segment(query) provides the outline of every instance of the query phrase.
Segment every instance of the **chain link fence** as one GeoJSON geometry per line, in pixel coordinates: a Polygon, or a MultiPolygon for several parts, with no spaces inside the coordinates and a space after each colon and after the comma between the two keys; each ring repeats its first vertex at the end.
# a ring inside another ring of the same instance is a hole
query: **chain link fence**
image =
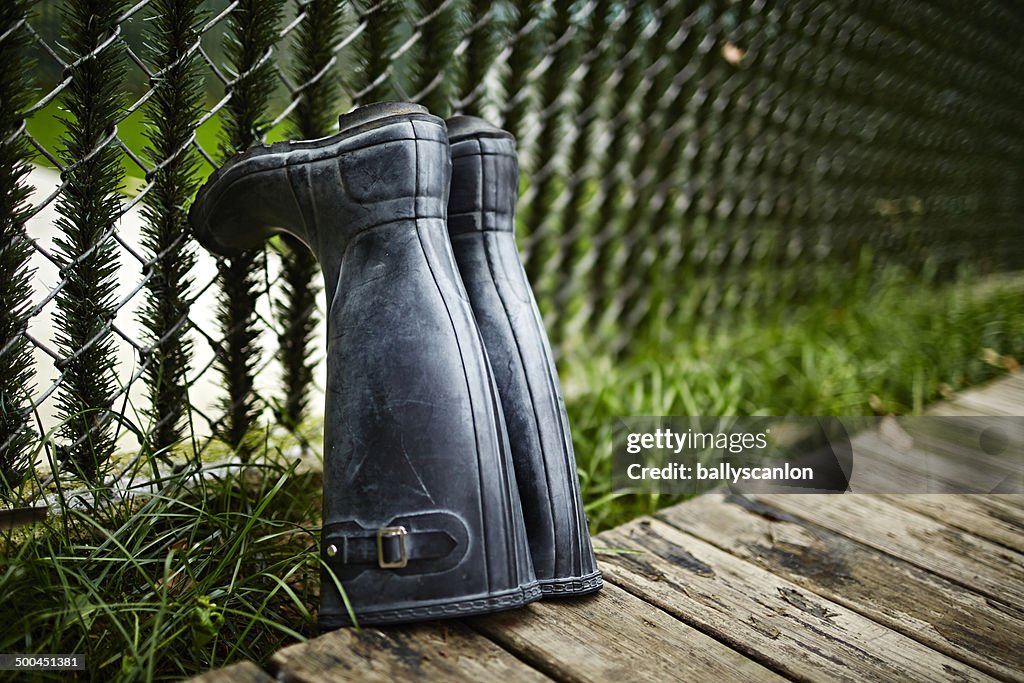
{"type": "Polygon", "coordinates": [[[318,272],[312,257],[286,238],[236,259],[213,258],[193,244],[186,211],[202,179],[234,152],[267,140],[329,136],[340,114],[364,102],[393,99],[422,102],[436,114],[475,113],[502,125],[519,139],[523,181],[517,238],[555,345],[622,352],[661,329],[684,329],[699,315],[719,320],[797,298],[824,278],[835,279],[868,248],[878,257],[950,274],[963,262],[982,269],[1018,268],[1021,261],[1020,221],[1024,214],[1024,6],[1009,0],[824,0],[648,0],[552,2],[244,0],[8,1],[0,12],[0,240],[0,391],[0,489],[10,491],[38,459],[61,465],[75,476],[96,479],[116,452],[158,462],[183,453],[196,462],[214,434],[246,458],[262,423],[296,428],[317,411],[322,356],[318,272]]]}

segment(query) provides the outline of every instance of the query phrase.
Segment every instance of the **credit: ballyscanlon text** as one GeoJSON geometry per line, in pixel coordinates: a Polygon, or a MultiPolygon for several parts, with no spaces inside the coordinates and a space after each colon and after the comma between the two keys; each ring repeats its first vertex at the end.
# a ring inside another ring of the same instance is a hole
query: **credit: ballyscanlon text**
{"type": "Polygon", "coordinates": [[[663,467],[644,467],[636,462],[627,468],[627,476],[634,480],[650,479],[673,480],[721,480],[736,483],[749,480],[771,481],[794,480],[813,480],[814,476],[813,467],[793,467],[788,462],[780,466],[768,467],[738,467],[726,462],[712,466],[706,466],[700,463],[689,465],[678,463],[671,463],[663,467]]]}

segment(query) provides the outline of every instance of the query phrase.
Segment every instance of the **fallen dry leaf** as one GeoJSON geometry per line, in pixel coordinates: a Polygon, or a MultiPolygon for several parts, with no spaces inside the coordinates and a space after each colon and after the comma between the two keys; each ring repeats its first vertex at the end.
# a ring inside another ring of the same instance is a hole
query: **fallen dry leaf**
{"type": "Polygon", "coordinates": [[[733,43],[727,41],[722,45],[721,53],[724,59],[732,65],[736,65],[740,64],[746,54],[746,50],[739,47],[733,43]]]}

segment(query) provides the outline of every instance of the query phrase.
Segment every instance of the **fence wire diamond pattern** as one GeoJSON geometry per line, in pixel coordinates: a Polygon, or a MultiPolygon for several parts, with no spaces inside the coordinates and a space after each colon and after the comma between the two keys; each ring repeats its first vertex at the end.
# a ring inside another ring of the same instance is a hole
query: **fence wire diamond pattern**
{"type": "Polygon", "coordinates": [[[565,351],[589,345],[626,354],[631,344],[667,329],[683,330],[697,316],[722,320],[814,287],[815,264],[851,262],[866,248],[887,259],[952,273],[963,262],[991,269],[1021,266],[1019,227],[1024,210],[1024,8],[1012,2],[797,0],[608,1],[558,2],[239,0],[43,1],[12,0],[0,12],[0,151],[3,209],[0,254],[1,338],[0,490],[12,490],[36,460],[60,463],[73,477],[101,478],[115,452],[171,463],[176,453],[196,462],[215,434],[245,458],[261,424],[297,430],[315,412],[322,356],[317,267],[299,245],[285,238],[238,259],[216,259],[195,246],[187,226],[187,208],[201,181],[232,153],[259,142],[330,135],[339,115],[361,103],[393,98],[421,102],[437,114],[474,113],[502,124],[519,139],[523,180],[517,233],[526,266],[556,345],[565,351]]]}

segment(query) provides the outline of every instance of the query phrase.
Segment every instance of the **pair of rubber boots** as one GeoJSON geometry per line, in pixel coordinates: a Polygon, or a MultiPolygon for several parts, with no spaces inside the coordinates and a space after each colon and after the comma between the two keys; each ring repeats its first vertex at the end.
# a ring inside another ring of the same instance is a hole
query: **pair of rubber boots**
{"type": "Polygon", "coordinates": [[[544,596],[580,595],[602,587],[581,502],[566,413],[547,337],[512,236],[519,174],[513,136],[477,118],[457,116],[446,123],[416,104],[386,103],[366,106],[340,118],[340,131],[330,138],[257,147],[226,162],[200,191],[189,215],[200,243],[224,256],[255,247],[274,232],[291,233],[310,248],[322,267],[328,304],[321,597],[319,623],[325,630],[351,624],[384,624],[482,613],[518,607],[544,596]]]}

